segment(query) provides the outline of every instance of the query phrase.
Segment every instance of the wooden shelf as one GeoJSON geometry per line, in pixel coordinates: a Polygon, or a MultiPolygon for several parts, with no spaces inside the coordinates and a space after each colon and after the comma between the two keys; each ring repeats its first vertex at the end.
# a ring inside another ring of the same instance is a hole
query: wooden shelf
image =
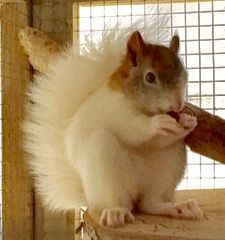
{"type": "Polygon", "coordinates": [[[124,228],[110,229],[105,227],[101,227],[91,219],[91,217],[86,214],[84,216],[85,226],[84,224],[85,240],[93,239],[112,240],[127,240],[131,239],[140,240],[221,240],[225,239],[225,189],[219,189],[215,190],[200,190],[178,191],[176,194],[176,201],[183,201],[189,199],[195,199],[198,201],[199,205],[205,212],[205,219],[201,221],[196,221],[178,220],[166,217],[143,215],[137,215],[136,220],[134,224],[127,224],[124,228]]]}

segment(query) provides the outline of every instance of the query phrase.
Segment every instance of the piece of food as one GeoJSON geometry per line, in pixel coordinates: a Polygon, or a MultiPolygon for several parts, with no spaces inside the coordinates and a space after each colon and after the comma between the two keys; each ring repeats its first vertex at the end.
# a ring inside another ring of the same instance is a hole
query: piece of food
{"type": "Polygon", "coordinates": [[[178,112],[171,111],[166,114],[168,114],[175,119],[176,119],[177,122],[179,122],[180,117],[178,112]]]}

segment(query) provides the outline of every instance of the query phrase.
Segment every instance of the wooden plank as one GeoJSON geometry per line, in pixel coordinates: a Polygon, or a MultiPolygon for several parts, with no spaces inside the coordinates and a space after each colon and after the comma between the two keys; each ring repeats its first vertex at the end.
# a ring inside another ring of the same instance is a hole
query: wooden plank
{"type": "Polygon", "coordinates": [[[97,239],[100,240],[129,240],[133,239],[138,240],[225,240],[225,206],[224,202],[225,196],[225,189],[218,189],[214,190],[196,190],[178,191],[175,198],[179,201],[184,201],[188,199],[196,199],[203,210],[206,216],[202,221],[196,221],[178,220],[166,217],[143,215],[137,215],[136,220],[134,224],[128,224],[122,228],[112,229],[104,227],[101,227],[93,221],[91,217],[85,214],[85,225],[84,229],[85,233],[85,240],[97,239]]]}
{"type": "Polygon", "coordinates": [[[38,202],[36,196],[35,213],[35,240],[54,240],[58,239],[67,240],[73,240],[74,238],[74,211],[69,212],[71,213],[64,214],[48,212],[41,204],[39,200],[38,202]]]}
{"type": "MultiPolygon", "coordinates": [[[[33,0],[33,27],[34,27],[48,34],[52,38],[63,45],[68,44],[72,44],[73,36],[73,28],[72,24],[73,14],[73,4],[72,0],[33,0]]],[[[35,198],[35,240],[53,240],[58,239],[69,240],[74,239],[74,221],[75,217],[74,215],[74,210],[67,214],[63,214],[51,213],[45,208],[41,204],[37,195],[35,198]]]]}
{"type": "Polygon", "coordinates": [[[127,225],[123,228],[111,229],[99,227],[88,215],[85,216],[85,220],[89,231],[89,235],[97,235],[101,239],[108,240],[121,239],[158,239],[162,240],[166,239],[183,240],[191,239],[206,240],[221,240],[225,239],[225,231],[224,227],[225,221],[225,208],[223,200],[225,196],[225,190],[220,190],[205,190],[183,191],[179,191],[176,196],[177,200],[183,201],[190,198],[193,198],[197,200],[207,216],[203,221],[194,221],[176,220],[169,218],[163,217],[142,215],[136,216],[136,222],[132,225],[127,225]]]}
{"type": "Polygon", "coordinates": [[[71,44],[72,42],[73,28],[72,24],[73,14],[73,0],[60,0],[62,1],[54,0],[33,0],[33,27],[34,27],[46,33],[50,36],[55,40],[62,44],[67,44],[65,43],[71,44]]]}
{"type": "Polygon", "coordinates": [[[23,1],[19,3],[6,3],[1,6],[1,31],[2,63],[1,67],[2,73],[2,80],[3,102],[2,108],[3,112],[3,118],[2,122],[3,126],[3,222],[4,240],[29,240],[33,239],[33,191],[31,181],[27,170],[26,157],[22,149],[22,135],[21,124],[24,117],[24,106],[25,98],[24,93],[31,76],[28,57],[24,54],[18,38],[18,32],[20,28],[28,24],[27,4],[23,1]]]}

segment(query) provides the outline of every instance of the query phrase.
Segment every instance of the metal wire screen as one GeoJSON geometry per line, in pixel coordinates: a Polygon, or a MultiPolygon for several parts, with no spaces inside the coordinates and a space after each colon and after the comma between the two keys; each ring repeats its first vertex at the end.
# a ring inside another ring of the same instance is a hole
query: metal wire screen
{"type": "MultiPolygon", "coordinates": [[[[181,40],[181,56],[189,72],[189,81],[187,91],[187,100],[192,103],[210,112],[225,118],[225,19],[225,1],[195,1],[191,2],[187,1],[182,2],[174,1],[156,1],[140,0],[138,1],[126,0],[106,1],[79,1],[74,4],[74,17],[73,21],[74,31],[74,41],[79,40],[79,44],[85,44],[85,35],[94,33],[95,36],[104,31],[106,24],[110,23],[113,25],[119,23],[119,26],[130,26],[136,17],[145,19],[149,8],[154,9],[156,14],[160,14],[159,9],[164,8],[164,14],[170,14],[170,23],[164,28],[169,28],[171,35],[177,30],[181,40]]],[[[215,162],[210,159],[188,151],[188,164],[185,176],[178,189],[225,188],[225,166],[215,162]]]]}

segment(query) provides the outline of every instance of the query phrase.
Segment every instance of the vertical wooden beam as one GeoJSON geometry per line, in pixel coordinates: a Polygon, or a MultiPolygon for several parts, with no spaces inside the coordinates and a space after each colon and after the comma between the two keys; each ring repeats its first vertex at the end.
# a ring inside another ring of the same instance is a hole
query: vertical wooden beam
{"type": "Polygon", "coordinates": [[[79,7],[80,3],[76,1],[75,3],[74,1],[73,10],[73,43],[75,44],[79,44],[79,22],[80,24],[79,17],[79,7]]]}
{"type": "MultiPolygon", "coordinates": [[[[79,45],[79,39],[80,41],[79,34],[79,3],[80,5],[79,1],[75,1],[73,5],[73,44],[75,45],[79,45]]],[[[80,225],[81,215],[80,209],[76,209],[75,211],[74,222],[74,228],[77,229],[78,229],[80,225]]],[[[80,234],[75,234],[75,239],[73,240],[80,240],[81,238],[80,234]]]]}
{"type": "Polygon", "coordinates": [[[2,73],[2,86],[3,104],[2,106],[3,114],[3,173],[3,236],[4,240],[33,240],[33,193],[31,181],[27,170],[26,157],[22,149],[22,135],[21,126],[24,116],[24,104],[25,100],[24,93],[31,76],[30,71],[30,67],[28,59],[19,43],[18,34],[19,29],[27,25],[29,21],[27,5],[25,1],[18,1],[17,4],[14,0],[14,3],[4,3],[1,8],[1,37],[2,63],[1,67],[2,73]]]}
{"type": "Polygon", "coordinates": [[[73,0],[33,0],[33,27],[34,27],[46,33],[50,36],[55,40],[62,44],[72,44],[73,36],[73,29],[72,25],[73,13],[73,0]]]}
{"type": "MultiPolygon", "coordinates": [[[[73,40],[73,28],[72,24],[73,14],[73,0],[33,0],[33,27],[38,29],[46,33],[59,43],[63,45],[67,44],[71,45],[73,40]]],[[[64,214],[56,214],[48,212],[41,204],[36,196],[35,217],[35,240],[53,240],[57,239],[70,240],[74,239],[74,211],[66,215],[64,214]]]]}

